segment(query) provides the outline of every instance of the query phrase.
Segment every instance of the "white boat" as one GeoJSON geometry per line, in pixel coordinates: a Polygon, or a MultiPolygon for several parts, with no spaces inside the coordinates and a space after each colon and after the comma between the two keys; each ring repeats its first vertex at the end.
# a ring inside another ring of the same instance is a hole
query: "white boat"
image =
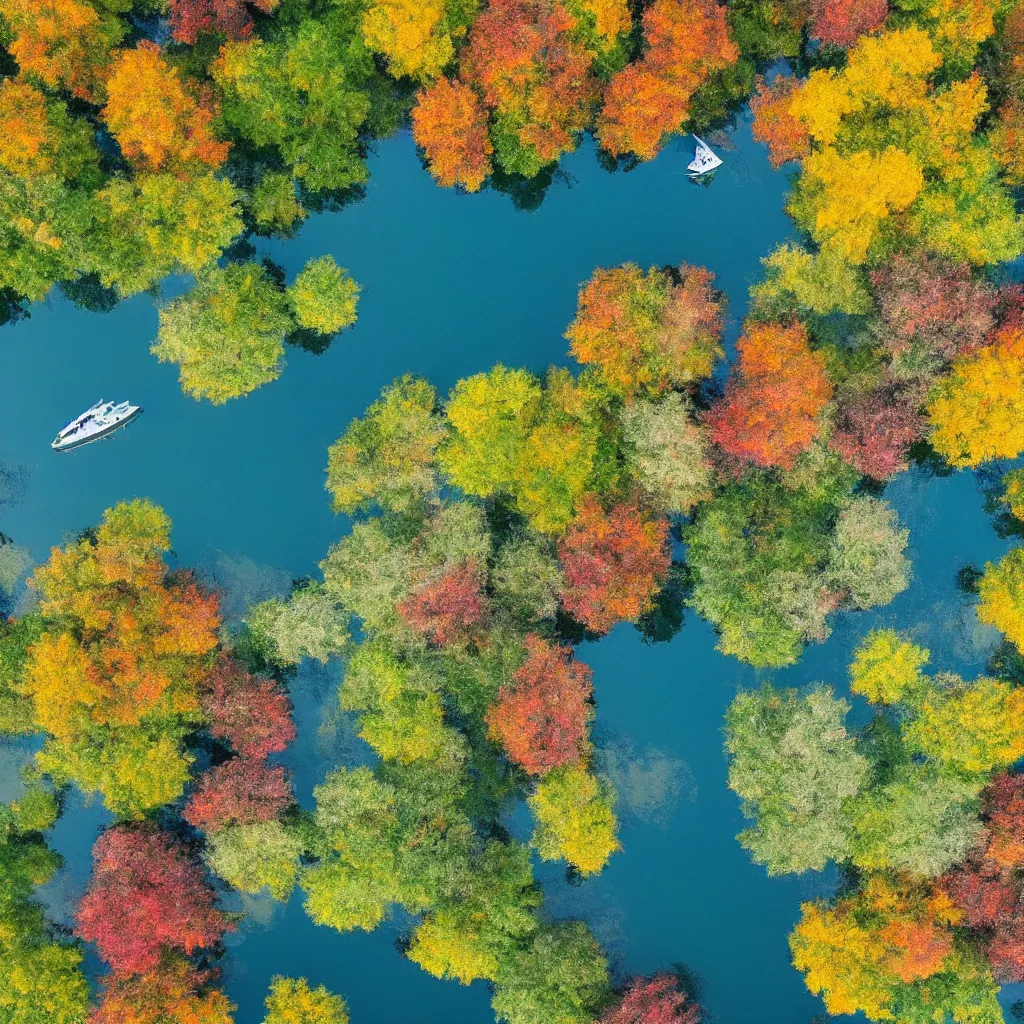
{"type": "Polygon", "coordinates": [[[54,451],[68,451],[108,436],[130,422],[142,412],[141,407],[132,405],[126,401],[121,403],[107,402],[102,399],[70,422],[59,433],[50,446],[54,451]]]}
{"type": "Polygon", "coordinates": [[[717,169],[723,162],[702,139],[694,135],[696,142],[695,154],[693,159],[688,165],[688,170],[691,177],[700,177],[717,169]]]}

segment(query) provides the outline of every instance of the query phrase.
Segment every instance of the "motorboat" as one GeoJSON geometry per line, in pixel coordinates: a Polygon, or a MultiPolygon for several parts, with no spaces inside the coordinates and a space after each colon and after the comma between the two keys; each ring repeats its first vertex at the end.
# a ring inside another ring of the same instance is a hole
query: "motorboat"
{"type": "Polygon", "coordinates": [[[694,134],[696,145],[694,159],[689,163],[687,168],[690,176],[694,178],[699,178],[715,170],[722,165],[723,160],[702,140],[694,134]]]}
{"type": "Polygon", "coordinates": [[[133,405],[126,401],[121,403],[107,402],[102,399],[87,410],[67,423],[51,444],[51,448],[56,451],[68,451],[107,437],[136,418],[142,411],[141,407],[133,405]]]}

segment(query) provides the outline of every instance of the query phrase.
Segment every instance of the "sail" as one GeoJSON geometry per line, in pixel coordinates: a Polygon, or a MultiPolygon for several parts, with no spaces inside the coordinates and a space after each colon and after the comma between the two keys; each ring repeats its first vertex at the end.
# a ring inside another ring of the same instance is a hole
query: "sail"
{"type": "Polygon", "coordinates": [[[688,170],[695,175],[700,175],[715,169],[721,165],[722,161],[705,142],[695,135],[696,145],[694,158],[688,165],[688,170]]]}

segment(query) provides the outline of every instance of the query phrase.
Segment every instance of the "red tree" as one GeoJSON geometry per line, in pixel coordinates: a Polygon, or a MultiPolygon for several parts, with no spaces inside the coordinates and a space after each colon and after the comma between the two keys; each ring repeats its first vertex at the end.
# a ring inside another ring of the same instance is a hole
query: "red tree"
{"type": "Polygon", "coordinates": [[[184,819],[195,827],[210,832],[232,825],[245,825],[277,819],[284,810],[293,803],[293,793],[283,767],[269,767],[263,760],[246,757],[236,757],[208,771],[202,776],[199,786],[190,798],[183,812],[184,819]]]}
{"type": "Polygon", "coordinates": [[[996,979],[1003,983],[1024,981],[1024,886],[1021,875],[1024,864],[1024,776],[1004,774],[996,778],[985,791],[983,809],[986,831],[985,844],[941,880],[941,884],[964,914],[966,924],[979,932],[996,979]]]}
{"type": "Polygon", "coordinates": [[[265,13],[270,13],[278,6],[279,0],[170,0],[169,7],[170,24],[173,37],[176,41],[193,45],[200,34],[221,34],[232,40],[238,40],[250,36],[253,26],[253,19],[248,9],[249,5],[265,13]]]}
{"type": "Polygon", "coordinates": [[[186,953],[216,944],[230,925],[214,904],[214,893],[206,881],[202,868],[189,857],[170,835],[148,827],[139,828],[121,825],[102,834],[93,847],[94,871],[77,913],[78,933],[84,940],[96,943],[101,957],[118,973],[144,973],[155,969],[164,953],[176,950],[186,953]]]}
{"type": "Polygon", "coordinates": [[[712,439],[731,456],[763,466],[792,467],[798,455],[809,447],[820,431],[819,415],[831,397],[832,389],[825,371],[825,357],[810,349],[806,329],[799,324],[752,324],[737,343],[738,363],[731,374],[724,397],[705,416],[712,439]]]}
{"type": "Polygon", "coordinates": [[[535,635],[528,635],[525,640],[527,658],[514,676],[511,685],[501,686],[497,702],[488,713],[487,719],[492,737],[501,742],[510,758],[530,773],[538,775],[565,764],[576,764],[580,759],[590,713],[588,702],[592,692],[590,667],[573,659],[571,648],[548,642],[535,635]]]}
{"type": "Polygon", "coordinates": [[[973,278],[971,268],[965,264],[952,265],[930,256],[911,258],[896,255],[886,266],[870,274],[881,316],[881,340],[895,355],[906,351],[916,344],[944,361],[975,350],[984,344],[995,324],[998,294],[989,284],[973,278]]]}
{"type": "Polygon", "coordinates": [[[847,48],[861,36],[874,31],[883,25],[888,14],[888,0],[811,0],[811,35],[823,43],[847,48]]]}
{"type": "Polygon", "coordinates": [[[988,841],[986,857],[1003,868],[1015,868],[1024,867],[1024,776],[1019,775],[1003,774],[994,779],[985,790],[985,813],[987,821],[988,841]]]}
{"type": "Polygon", "coordinates": [[[182,959],[167,957],[157,970],[140,976],[111,975],[104,979],[101,1001],[90,1017],[90,1024],[231,1024],[233,1007],[223,993],[210,987],[212,977],[209,972],[199,971],[182,959]]]}
{"type": "Polygon", "coordinates": [[[481,573],[475,562],[471,560],[446,571],[439,577],[429,582],[399,604],[398,611],[412,628],[438,645],[464,642],[470,638],[474,629],[482,620],[486,612],[485,600],[481,590],[481,573]]]}
{"type": "Polygon", "coordinates": [[[485,104],[504,118],[523,146],[533,146],[542,162],[551,162],[576,145],[576,135],[589,125],[592,103],[597,99],[597,83],[592,72],[593,57],[576,37],[576,19],[556,0],[492,0],[475,21],[461,60],[461,79],[480,90],[485,104]]]}
{"type": "Polygon", "coordinates": [[[559,554],[566,584],[560,596],[564,609],[594,632],[606,633],[619,621],[635,621],[652,606],[653,598],[671,565],[667,522],[649,515],[634,502],[625,502],[614,506],[606,513],[596,498],[589,496],[583,500],[576,519],[559,544],[559,554]]]}
{"type": "Polygon", "coordinates": [[[699,1006],[688,1001],[686,996],[678,990],[676,978],[662,974],[648,979],[638,978],[627,989],[618,1003],[606,1011],[598,1024],[697,1024],[700,1017],[699,1006]]]}
{"type": "Polygon", "coordinates": [[[211,733],[217,738],[229,742],[236,753],[256,758],[266,757],[270,753],[283,751],[295,739],[296,731],[291,715],[292,707],[289,698],[272,679],[252,675],[233,659],[223,657],[204,682],[201,698],[203,710],[207,717],[211,733]]]}
{"type": "Polygon", "coordinates": [[[755,91],[750,100],[750,108],[754,115],[753,134],[756,141],[767,145],[771,164],[776,168],[789,161],[801,160],[811,153],[810,137],[802,121],[790,112],[790,102],[799,85],[798,79],[794,76],[778,75],[769,87],[763,78],[758,78],[755,91]]]}
{"type": "Polygon", "coordinates": [[[837,415],[836,428],[830,440],[831,445],[844,459],[861,473],[879,480],[887,480],[908,467],[907,453],[911,446],[927,434],[927,421],[920,411],[921,395],[917,389],[901,387],[891,382],[869,391],[855,394],[841,401],[837,415]]]}

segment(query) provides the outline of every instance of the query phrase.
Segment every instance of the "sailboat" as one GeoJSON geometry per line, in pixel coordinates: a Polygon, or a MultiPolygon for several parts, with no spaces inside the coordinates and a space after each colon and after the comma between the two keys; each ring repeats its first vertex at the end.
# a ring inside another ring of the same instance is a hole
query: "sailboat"
{"type": "Polygon", "coordinates": [[[695,154],[693,159],[687,166],[690,177],[699,178],[717,169],[723,162],[702,139],[694,135],[696,142],[695,154]]]}

